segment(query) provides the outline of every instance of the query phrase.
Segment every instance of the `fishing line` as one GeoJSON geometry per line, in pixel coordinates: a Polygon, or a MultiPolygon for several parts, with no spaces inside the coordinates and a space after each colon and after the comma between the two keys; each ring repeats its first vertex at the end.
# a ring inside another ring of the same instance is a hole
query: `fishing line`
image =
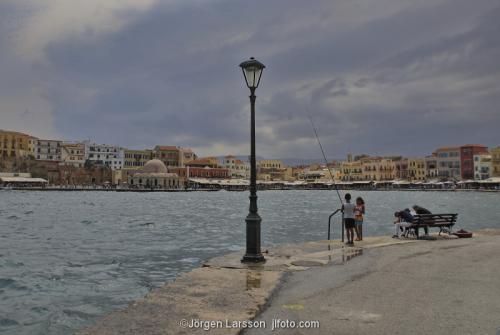
{"type": "Polygon", "coordinates": [[[311,115],[307,109],[306,108],[307,114],[314,132],[318,143],[322,153],[325,163],[332,181],[341,204],[343,205],[343,203],[342,198],[335,182],[335,180],[328,165],[328,162],[322,145],[314,123],[311,115]]]}

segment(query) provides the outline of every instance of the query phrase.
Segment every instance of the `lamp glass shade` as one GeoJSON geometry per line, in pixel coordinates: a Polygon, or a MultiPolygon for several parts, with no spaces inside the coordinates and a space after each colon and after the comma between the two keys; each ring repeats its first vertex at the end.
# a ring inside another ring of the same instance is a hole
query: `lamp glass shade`
{"type": "Polygon", "coordinates": [[[252,57],[251,59],[240,64],[241,69],[242,68],[246,83],[249,88],[257,88],[260,82],[260,77],[261,79],[262,72],[265,67],[264,65],[256,60],[252,57]]]}

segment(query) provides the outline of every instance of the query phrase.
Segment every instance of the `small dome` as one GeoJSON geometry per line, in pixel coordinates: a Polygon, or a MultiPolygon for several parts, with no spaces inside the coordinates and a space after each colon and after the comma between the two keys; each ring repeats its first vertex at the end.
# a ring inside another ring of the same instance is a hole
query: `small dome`
{"type": "Polygon", "coordinates": [[[141,173],[168,173],[167,167],[165,165],[162,161],[157,159],[154,159],[147,162],[142,169],[141,173]]]}

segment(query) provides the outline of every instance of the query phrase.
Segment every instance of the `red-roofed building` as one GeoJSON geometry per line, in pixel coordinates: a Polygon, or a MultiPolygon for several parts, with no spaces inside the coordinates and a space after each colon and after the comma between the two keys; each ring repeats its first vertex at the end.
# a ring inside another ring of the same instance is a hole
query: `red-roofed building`
{"type": "Polygon", "coordinates": [[[460,147],[460,158],[461,176],[463,180],[474,179],[474,155],[487,154],[489,153],[487,147],[483,145],[477,144],[468,144],[460,147]]]}
{"type": "Polygon", "coordinates": [[[201,158],[195,159],[185,164],[186,166],[193,167],[199,167],[203,168],[207,167],[214,168],[218,168],[219,166],[219,162],[217,158],[213,157],[205,157],[201,158]]]}

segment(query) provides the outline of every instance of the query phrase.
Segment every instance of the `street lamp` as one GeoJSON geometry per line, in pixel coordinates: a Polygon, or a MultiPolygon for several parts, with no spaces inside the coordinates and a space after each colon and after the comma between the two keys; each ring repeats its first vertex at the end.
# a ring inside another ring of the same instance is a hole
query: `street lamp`
{"type": "Polygon", "coordinates": [[[243,62],[239,65],[242,69],[246,84],[250,90],[251,94],[249,97],[251,105],[251,160],[250,165],[251,169],[250,186],[250,200],[249,213],[246,218],[246,252],[241,262],[253,263],[262,262],[266,261],[261,252],[261,218],[258,213],[257,204],[256,169],[255,138],[255,99],[256,101],[255,91],[259,84],[262,72],[265,67],[263,64],[251,57],[250,60],[243,62]]]}

